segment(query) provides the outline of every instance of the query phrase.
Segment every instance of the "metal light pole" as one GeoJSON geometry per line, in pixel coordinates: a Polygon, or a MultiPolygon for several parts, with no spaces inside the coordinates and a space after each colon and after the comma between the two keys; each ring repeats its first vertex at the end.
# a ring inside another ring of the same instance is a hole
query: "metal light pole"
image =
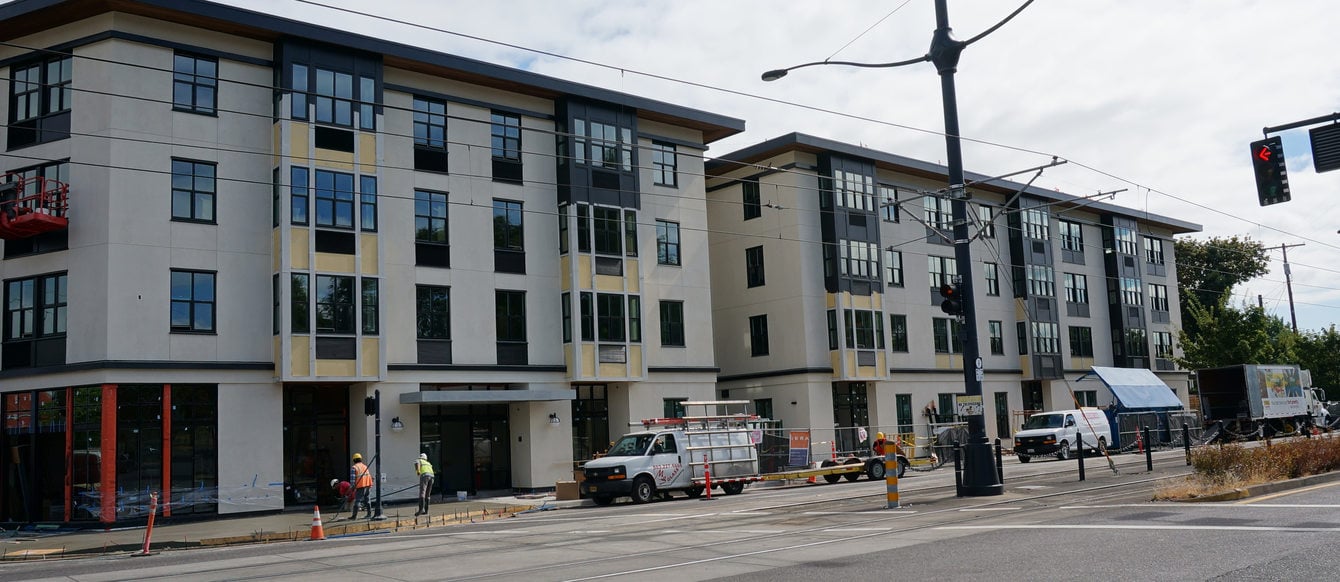
{"type": "Polygon", "coordinates": [[[372,519],[377,520],[385,519],[383,512],[381,474],[382,476],[381,466],[382,462],[381,457],[380,407],[380,390],[374,390],[375,409],[374,424],[374,433],[375,437],[374,446],[374,460],[376,480],[375,478],[376,509],[372,519]]]}
{"type": "Polygon", "coordinates": [[[1002,495],[1003,488],[995,466],[991,448],[985,432],[982,383],[984,371],[979,349],[973,284],[969,229],[954,76],[959,57],[964,48],[1000,27],[1033,2],[1028,0],[1003,20],[980,34],[966,41],[955,41],[948,23],[947,0],[935,0],[937,28],[934,33],[929,53],[919,58],[889,63],[871,64],[836,61],[813,62],[766,72],[761,76],[764,81],[773,81],[798,68],[821,65],[840,65],[876,68],[893,67],[928,61],[934,64],[941,77],[941,82],[947,154],[947,171],[951,202],[956,267],[961,279],[959,285],[963,315],[963,346],[965,393],[976,405],[977,414],[967,416],[969,437],[964,447],[963,480],[962,494],[970,496],[1002,495]]]}

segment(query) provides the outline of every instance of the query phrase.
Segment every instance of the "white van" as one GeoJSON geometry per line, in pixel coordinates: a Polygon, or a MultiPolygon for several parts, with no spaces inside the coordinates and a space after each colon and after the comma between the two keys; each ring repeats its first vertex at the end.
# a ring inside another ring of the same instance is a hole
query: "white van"
{"type": "Polygon", "coordinates": [[[1091,450],[1106,448],[1111,438],[1111,428],[1105,412],[1097,408],[1086,408],[1039,413],[1029,417],[1014,436],[1014,450],[1020,461],[1026,464],[1032,457],[1053,455],[1062,460],[1070,458],[1071,453],[1076,450],[1077,434],[1082,435],[1085,448],[1091,450]]]}

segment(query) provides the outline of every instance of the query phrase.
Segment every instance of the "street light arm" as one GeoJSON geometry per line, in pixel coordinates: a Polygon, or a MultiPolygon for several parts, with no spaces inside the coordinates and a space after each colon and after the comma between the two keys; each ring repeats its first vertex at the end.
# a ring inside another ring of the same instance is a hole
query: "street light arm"
{"type": "Polygon", "coordinates": [[[993,32],[1011,20],[1031,4],[1034,0],[1026,0],[1024,3],[1001,21],[979,34],[963,42],[961,46],[965,47],[977,41],[993,32]]]}
{"type": "Polygon", "coordinates": [[[887,68],[903,66],[931,60],[928,54],[914,59],[885,63],[867,63],[829,60],[806,63],[784,68],[767,71],[761,75],[762,80],[768,82],[777,80],[787,75],[790,71],[807,67],[825,65],[835,65],[868,68],[887,68]]]}

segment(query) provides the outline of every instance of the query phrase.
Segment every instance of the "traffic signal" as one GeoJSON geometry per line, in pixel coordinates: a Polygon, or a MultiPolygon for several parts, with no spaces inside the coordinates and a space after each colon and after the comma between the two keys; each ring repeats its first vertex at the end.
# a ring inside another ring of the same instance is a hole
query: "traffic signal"
{"type": "Polygon", "coordinates": [[[1280,136],[1273,136],[1250,144],[1259,202],[1262,207],[1291,200],[1286,171],[1284,155],[1280,136]]]}
{"type": "Polygon", "coordinates": [[[364,411],[366,416],[373,416],[378,414],[378,405],[377,398],[373,397],[365,397],[364,404],[364,411]]]}
{"type": "Polygon", "coordinates": [[[963,308],[962,299],[959,288],[955,284],[945,283],[940,286],[939,291],[940,295],[944,298],[940,305],[941,308],[944,313],[957,316],[963,314],[963,308]]]}

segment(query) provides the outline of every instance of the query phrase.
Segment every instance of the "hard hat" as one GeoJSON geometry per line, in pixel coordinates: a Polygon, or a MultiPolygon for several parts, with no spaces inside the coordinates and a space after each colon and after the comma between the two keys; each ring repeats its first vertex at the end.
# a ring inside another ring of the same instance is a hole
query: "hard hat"
{"type": "Polygon", "coordinates": [[[419,458],[419,459],[426,460],[427,460],[428,457],[427,457],[426,453],[420,453],[419,458]]]}
{"type": "Polygon", "coordinates": [[[332,487],[336,487],[338,484],[339,480],[337,479],[332,479],[330,483],[331,488],[332,487]]]}
{"type": "Polygon", "coordinates": [[[886,438],[884,433],[882,432],[877,432],[876,435],[876,440],[883,440],[886,438]]]}
{"type": "Polygon", "coordinates": [[[352,457],[353,460],[357,461],[362,460],[362,457],[360,453],[354,453],[352,457]]]}

